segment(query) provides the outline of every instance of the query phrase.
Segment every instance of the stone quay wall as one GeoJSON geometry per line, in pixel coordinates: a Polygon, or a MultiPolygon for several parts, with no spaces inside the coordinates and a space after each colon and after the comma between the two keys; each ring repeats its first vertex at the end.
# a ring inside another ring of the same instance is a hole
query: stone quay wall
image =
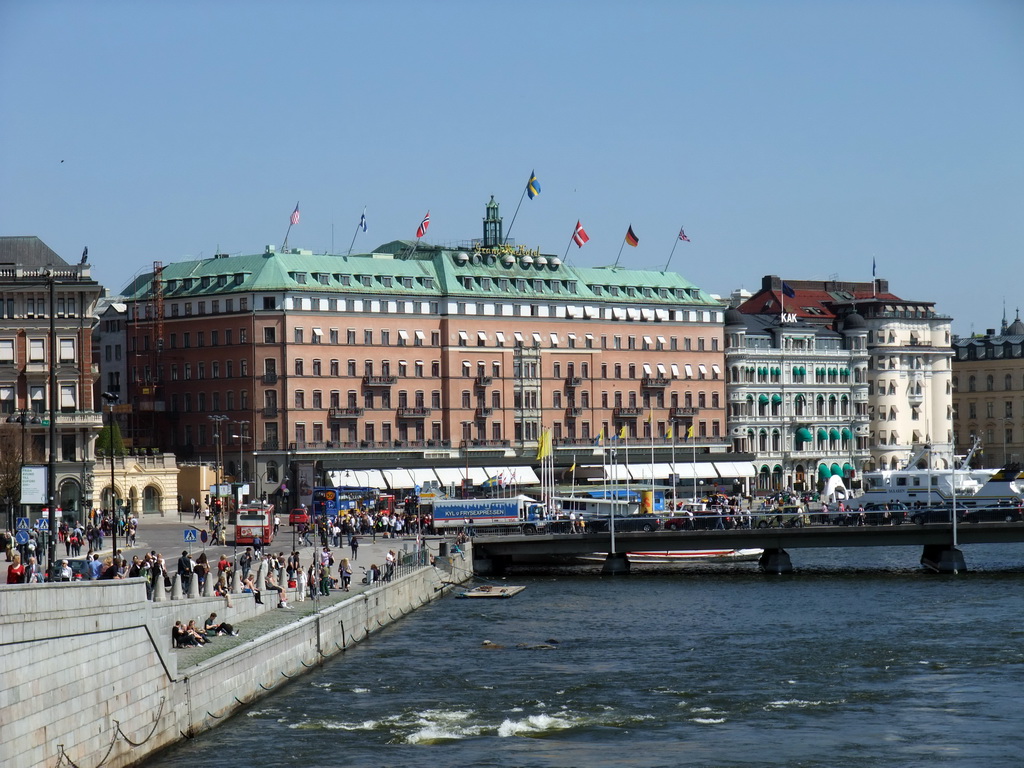
{"type": "Polygon", "coordinates": [[[140,579],[63,584],[13,585],[0,588],[0,656],[3,660],[0,693],[0,768],[71,765],[81,768],[120,768],[135,764],[182,739],[215,727],[231,714],[444,593],[448,585],[466,580],[473,574],[440,557],[436,565],[413,568],[391,582],[353,595],[347,599],[181,670],[170,644],[174,620],[203,619],[215,610],[221,620],[237,624],[268,608],[253,603],[252,595],[234,595],[229,609],[222,598],[197,598],[156,603],[147,600],[145,585],[140,579]]]}

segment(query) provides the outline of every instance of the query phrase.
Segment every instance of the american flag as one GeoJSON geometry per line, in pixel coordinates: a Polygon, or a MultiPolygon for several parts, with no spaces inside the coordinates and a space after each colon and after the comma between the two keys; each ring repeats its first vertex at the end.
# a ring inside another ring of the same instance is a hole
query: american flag
{"type": "Polygon", "coordinates": [[[290,217],[290,224],[295,225],[299,223],[300,220],[299,205],[298,201],[293,212],[290,217]]]}
{"type": "Polygon", "coordinates": [[[429,226],[430,222],[430,215],[428,211],[422,220],[417,230],[416,234],[417,238],[422,238],[425,234],[429,226]]]}
{"type": "Polygon", "coordinates": [[[689,238],[686,235],[682,227],[681,226],[679,233],[679,240],[690,242],[689,238]]]}
{"type": "Polygon", "coordinates": [[[589,237],[582,226],[580,221],[578,219],[572,239],[576,243],[578,247],[582,247],[582,245],[589,241],[589,237]]]}

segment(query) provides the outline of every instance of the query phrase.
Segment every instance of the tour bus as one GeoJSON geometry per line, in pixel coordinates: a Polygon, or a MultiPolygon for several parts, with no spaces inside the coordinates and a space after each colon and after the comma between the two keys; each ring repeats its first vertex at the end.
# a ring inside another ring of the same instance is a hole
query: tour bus
{"type": "Polygon", "coordinates": [[[252,545],[258,535],[264,546],[271,543],[273,539],[273,529],[274,509],[273,505],[245,505],[239,509],[235,526],[235,545],[252,545]]]}

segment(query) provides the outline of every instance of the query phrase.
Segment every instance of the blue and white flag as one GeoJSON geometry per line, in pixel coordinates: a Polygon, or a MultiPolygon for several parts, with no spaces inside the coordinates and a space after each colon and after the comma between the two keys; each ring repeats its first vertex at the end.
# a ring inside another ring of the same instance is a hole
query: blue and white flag
{"type": "Polygon", "coordinates": [[[363,232],[367,231],[366,213],[366,209],[364,206],[364,210],[362,214],[360,219],[359,226],[363,232]]]}

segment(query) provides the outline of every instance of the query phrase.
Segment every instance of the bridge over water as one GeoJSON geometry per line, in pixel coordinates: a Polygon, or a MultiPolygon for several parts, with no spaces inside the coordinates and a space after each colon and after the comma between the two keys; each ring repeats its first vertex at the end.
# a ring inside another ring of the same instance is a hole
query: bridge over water
{"type": "Polygon", "coordinates": [[[793,568],[788,550],[801,548],[918,546],[922,548],[921,564],[938,572],[955,573],[967,570],[959,544],[978,544],[1024,542],[1024,522],[958,523],[955,534],[949,523],[912,524],[876,526],[852,526],[816,525],[788,528],[635,532],[616,532],[613,552],[610,532],[594,533],[524,535],[476,536],[473,541],[473,568],[478,575],[497,575],[512,566],[578,565],[580,557],[605,554],[604,572],[609,573],[627,572],[629,568],[628,552],[693,551],[755,549],[765,550],[759,561],[763,571],[788,574],[793,568]]]}

